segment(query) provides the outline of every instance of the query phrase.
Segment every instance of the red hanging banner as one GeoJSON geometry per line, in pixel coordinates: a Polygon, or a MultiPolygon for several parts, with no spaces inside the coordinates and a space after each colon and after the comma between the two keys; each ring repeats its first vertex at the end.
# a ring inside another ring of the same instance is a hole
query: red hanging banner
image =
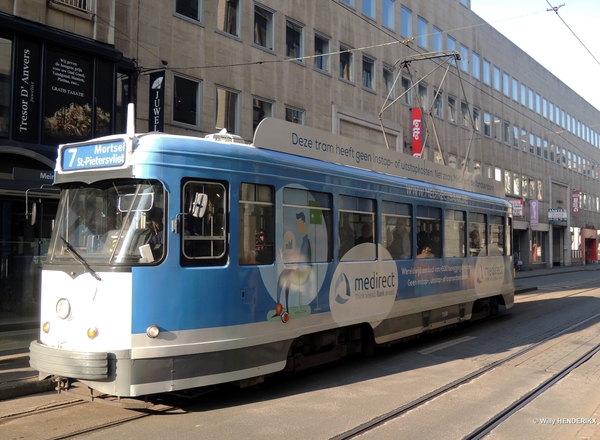
{"type": "Polygon", "coordinates": [[[412,108],[412,152],[414,157],[421,158],[422,152],[423,131],[423,127],[422,112],[421,108],[412,108]]]}

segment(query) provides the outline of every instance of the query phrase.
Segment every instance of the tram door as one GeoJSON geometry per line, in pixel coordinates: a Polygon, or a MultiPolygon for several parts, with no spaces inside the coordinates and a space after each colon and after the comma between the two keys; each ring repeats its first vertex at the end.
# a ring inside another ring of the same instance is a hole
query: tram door
{"type": "Polygon", "coordinates": [[[25,199],[21,197],[13,197],[0,194],[0,324],[11,324],[33,319],[37,319],[39,301],[41,265],[47,254],[53,219],[56,213],[58,200],[43,198],[29,198],[29,207],[26,208],[25,199]],[[32,225],[32,207],[35,202],[36,220],[32,225]]]}

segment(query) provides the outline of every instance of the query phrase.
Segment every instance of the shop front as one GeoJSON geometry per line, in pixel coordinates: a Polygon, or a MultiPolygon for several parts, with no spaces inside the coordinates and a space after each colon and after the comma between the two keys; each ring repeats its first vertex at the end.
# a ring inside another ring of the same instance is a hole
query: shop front
{"type": "Polygon", "coordinates": [[[13,16],[0,13],[0,322],[0,332],[35,326],[38,320],[39,278],[57,208],[58,190],[52,187],[57,148],[60,143],[82,141],[121,130],[124,124],[124,108],[129,101],[128,86],[135,70],[132,63],[122,59],[122,54],[113,47],[13,16]]]}

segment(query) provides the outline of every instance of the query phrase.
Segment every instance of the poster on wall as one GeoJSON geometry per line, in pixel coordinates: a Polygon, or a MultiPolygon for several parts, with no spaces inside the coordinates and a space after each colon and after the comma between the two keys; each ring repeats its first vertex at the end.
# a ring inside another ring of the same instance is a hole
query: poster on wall
{"type": "Polygon", "coordinates": [[[24,40],[19,40],[15,53],[16,63],[15,75],[14,116],[13,128],[14,132],[14,139],[23,142],[37,143],[39,131],[40,81],[40,67],[41,51],[40,44],[24,40]]]}
{"type": "Polygon", "coordinates": [[[49,49],[46,54],[46,82],[44,90],[43,129],[43,143],[48,144],[54,144],[83,141],[91,138],[92,134],[93,78],[93,60],[49,49]]]}

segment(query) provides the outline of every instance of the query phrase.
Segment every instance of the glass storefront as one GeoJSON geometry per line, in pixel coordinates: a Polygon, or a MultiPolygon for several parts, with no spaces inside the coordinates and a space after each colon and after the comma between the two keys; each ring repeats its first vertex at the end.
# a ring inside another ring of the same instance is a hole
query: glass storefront
{"type": "Polygon", "coordinates": [[[0,194],[0,324],[9,324],[27,321],[34,321],[38,320],[41,265],[48,252],[48,246],[53,220],[55,216],[58,203],[58,199],[33,197],[29,199],[27,208],[24,199],[20,197],[4,196],[0,194]],[[35,221],[32,221],[33,217],[35,211],[35,221]]]}

